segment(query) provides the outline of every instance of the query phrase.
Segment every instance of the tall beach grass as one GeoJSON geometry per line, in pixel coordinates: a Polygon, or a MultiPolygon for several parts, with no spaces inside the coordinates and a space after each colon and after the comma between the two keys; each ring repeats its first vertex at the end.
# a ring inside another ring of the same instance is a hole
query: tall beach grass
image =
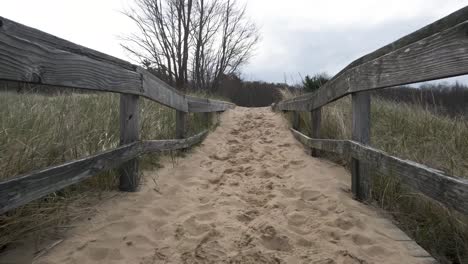
{"type": "MultiPolygon", "coordinates": [[[[451,117],[438,115],[417,105],[397,102],[372,97],[371,116],[371,146],[383,150],[395,156],[418,162],[443,171],[450,175],[468,178],[468,120],[465,116],[451,117]]],[[[379,175],[374,173],[373,177],[372,198],[372,203],[384,209],[392,214],[396,223],[417,242],[427,250],[442,263],[468,263],[468,218],[450,210],[432,200],[400,183],[397,177],[390,175],[379,175]]],[[[322,118],[321,137],[333,139],[350,139],[352,122],[350,97],[346,97],[323,107],[322,118]]],[[[300,113],[300,131],[310,135],[310,118],[308,113],[300,113]]],[[[340,163],[349,168],[349,157],[340,157],[324,152],[322,157],[331,159],[340,163]]],[[[284,93],[285,98],[294,97],[292,93],[284,93]]]]}
{"type": "MultiPolygon", "coordinates": [[[[84,157],[106,150],[117,147],[119,143],[119,95],[110,93],[86,94],[68,94],[49,96],[32,93],[19,94],[11,91],[0,91],[0,181],[39,169],[84,157]]],[[[53,229],[63,226],[75,219],[90,214],[93,210],[93,205],[101,199],[110,195],[116,188],[118,181],[118,174],[113,170],[100,174],[79,184],[69,187],[23,206],[0,216],[0,250],[14,242],[32,236],[38,239],[53,229]]],[[[175,137],[175,111],[152,101],[140,99],[140,135],[143,140],[171,139],[175,137]]],[[[193,135],[212,126],[212,119],[207,119],[200,114],[188,114],[188,134],[193,135]]],[[[159,164],[159,155],[152,154],[141,157],[143,169],[155,169],[159,164]]]]}

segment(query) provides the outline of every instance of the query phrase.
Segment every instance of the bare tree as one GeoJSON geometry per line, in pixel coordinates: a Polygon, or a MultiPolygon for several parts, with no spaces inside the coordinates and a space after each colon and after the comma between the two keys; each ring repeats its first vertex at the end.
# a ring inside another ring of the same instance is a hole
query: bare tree
{"type": "Polygon", "coordinates": [[[255,24],[246,17],[246,6],[241,7],[233,0],[135,0],[135,7],[123,12],[138,25],[139,32],[129,35],[124,38],[123,48],[129,52],[133,58],[173,85],[180,89],[185,89],[190,84],[197,89],[207,89],[216,90],[222,76],[238,71],[240,66],[247,62],[259,40],[259,34],[255,24]]]}
{"type": "Polygon", "coordinates": [[[246,16],[246,6],[239,8],[234,0],[227,0],[222,17],[222,25],[221,46],[217,53],[216,61],[217,60],[212,88],[215,89],[218,85],[222,76],[231,74],[236,72],[240,66],[244,64],[250,57],[252,50],[259,40],[259,36],[257,28],[254,23],[248,20],[246,16]]]}
{"type": "Polygon", "coordinates": [[[136,7],[124,12],[126,16],[133,20],[138,27],[139,32],[125,37],[122,47],[130,53],[140,63],[157,71],[160,76],[171,84],[175,84],[177,88],[183,89],[188,80],[188,73],[187,68],[189,55],[191,28],[191,24],[193,0],[135,0],[136,7]]]}

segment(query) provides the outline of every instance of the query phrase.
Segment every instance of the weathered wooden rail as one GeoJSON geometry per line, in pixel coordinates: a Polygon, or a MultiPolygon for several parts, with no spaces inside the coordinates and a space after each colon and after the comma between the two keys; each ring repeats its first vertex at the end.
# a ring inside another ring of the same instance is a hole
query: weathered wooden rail
{"type": "Polygon", "coordinates": [[[446,175],[442,172],[417,163],[400,159],[370,147],[370,94],[366,91],[419,82],[463,75],[468,74],[468,6],[454,13],[371,53],[353,62],[314,93],[307,94],[283,101],[272,106],[275,111],[293,111],[293,134],[301,142],[312,149],[312,155],[317,156],[317,149],[352,156],[352,192],[359,201],[367,199],[371,185],[369,166],[387,175],[398,176],[404,183],[452,209],[468,215],[468,180],[453,176],[446,175]],[[321,107],[348,95],[352,95],[352,140],[338,140],[320,139],[321,107]],[[297,131],[299,117],[297,112],[310,112],[312,131],[309,137],[297,131]]]}
{"type": "Polygon", "coordinates": [[[138,157],[146,153],[188,148],[202,141],[207,132],[203,132],[190,138],[185,138],[186,122],[187,113],[200,113],[221,112],[234,107],[232,103],[189,96],[181,93],[142,68],[114,57],[84,47],[43,32],[0,17],[0,80],[38,84],[61,88],[73,88],[120,93],[120,147],[88,157],[37,171],[0,182],[0,214],[93,176],[102,171],[120,167],[120,190],[125,191],[137,191],[139,183],[138,157]],[[139,132],[139,97],[144,97],[176,110],[176,140],[140,141],[139,132]]]}

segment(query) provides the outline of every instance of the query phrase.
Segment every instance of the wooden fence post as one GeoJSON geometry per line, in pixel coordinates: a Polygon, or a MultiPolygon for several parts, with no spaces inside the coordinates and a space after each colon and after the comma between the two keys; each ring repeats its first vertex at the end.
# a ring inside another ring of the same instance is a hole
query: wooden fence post
{"type": "Polygon", "coordinates": [[[292,112],[293,117],[292,122],[292,128],[296,130],[298,130],[300,125],[300,117],[299,112],[295,111],[292,112]]]}
{"type": "MultiPolygon", "coordinates": [[[[313,138],[318,139],[320,138],[321,118],[322,108],[318,108],[310,112],[311,132],[310,137],[313,138]]],[[[319,151],[316,149],[312,149],[311,154],[314,157],[318,157],[319,155],[319,151]]]]}
{"type": "Polygon", "coordinates": [[[210,112],[205,112],[207,113],[202,113],[203,117],[203,123],[204,121],[207,126],[208,127],[209,127],[211,122],[210,123],[212,116],[210,112]]]}
{"type": "MultiPolygon", "coordinates": [[[[139,96],[127,94],[120,94],[120,145],[128,144],[139,140],[139,96]]],[[[127,162],[123,163],[119,170],[120,174],[119,190],[127,192],[133,192],[137,191],[139,183],[139,176],[138,159],[134,159],[127,162]]]]}
{"type": "Polygon", "coordinates": [[[185,138],[186,134],[186,125],[187,119],[186,121],[187,115],[187,113],[177,110],[176,113],[176,137],[177,139],[181,139],[185,138]]]}
{"type": "MultiPolygon", "coordinates": [[[[370,142],[370,114],[371,108],[370,93],[367,92],[352,93],[352,140],[368,145],[370,142]]],[[[363,162],[356,159],[352,158],[351,170],[352,174],[352,191],[356,199],[362,201],[366,200],[369,196],[370,186],[370,179],[369,166],[363,162]]]]}

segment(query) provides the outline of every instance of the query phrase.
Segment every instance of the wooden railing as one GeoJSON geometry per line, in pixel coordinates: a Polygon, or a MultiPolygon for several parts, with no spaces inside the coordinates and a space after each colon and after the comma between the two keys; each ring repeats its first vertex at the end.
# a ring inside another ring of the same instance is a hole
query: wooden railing
{"type": "Polygon", "coordinates": [[[190,138],[185,138],[186,117],[187,113],[200,113],[221,112],[235,106],[230,103],[184,95],[142,68],[122,60],[81,46],[40,31],[0,17],[0,80],[38,84],[61,88],[73,88],[120,93],[120,147],[99,154],[41,170],[0,182],[0,214],[95,175],[102,171],[120,167],[120,190],[125,191],[136,191],[139,184],[139,170],[137,157],[143,154],[171,150],[184,149],[202,141],[207,132],[203,132],[190,138]],[[176,140],[139,141],[139,96],[144,97],[176,110],[176,140]]]}
{"type": "Polygon", "coordinates": [[[305,145],[313,149],[312,155],[317,156],[317,150],[351,155],[352,189],[353,193],[358,200],[365,200],[368,196],[371,182],[369,172],[369,166],[385,174],[398,176],[402,182],[449,207],[468,215],[468,180],[457,177],[446,175],[442,172],[417,163],[400,159],[369,147],[370,141],[370,94],[366,91],[419,82],[432,80],[468,74],[468,6],[458,11],[438,21],[375,51],[353,62],[315,92],[280,102],[273,105],[273,109],[281,111],[293,111],[294,115],[292,131],[295,137],[305,145]],[[321,107],[347,95],[352,95],[352,140],[336,140],[320,139],[321,107]],[[311,138],[297,131],[299,118],[297,112],[310,112],[310,119],[312,125],[311,138]]]}

